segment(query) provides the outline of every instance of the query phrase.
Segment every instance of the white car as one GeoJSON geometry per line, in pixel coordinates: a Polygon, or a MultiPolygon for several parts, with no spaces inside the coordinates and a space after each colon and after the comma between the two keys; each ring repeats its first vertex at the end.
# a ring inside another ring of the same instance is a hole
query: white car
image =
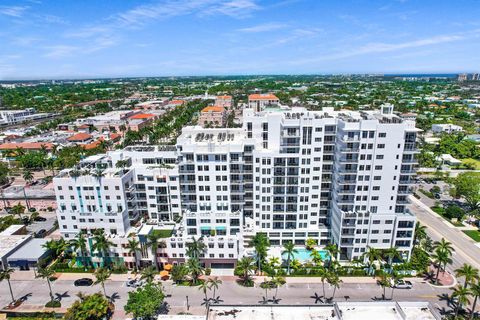
{"type": "Polygon", "coordinates": [[[400,281],[399,279],[395,285],[395,288],[400,289],[411,289],[413,286],[413,284],[409,281],[404,280],[400,279],[400,281]]]}

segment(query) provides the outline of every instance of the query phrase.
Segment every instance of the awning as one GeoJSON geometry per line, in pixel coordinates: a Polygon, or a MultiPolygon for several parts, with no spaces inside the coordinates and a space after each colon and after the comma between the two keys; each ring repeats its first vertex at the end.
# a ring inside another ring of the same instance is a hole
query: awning
{"type": "Polygon", "coordinates": [[[202,230],[211,230],[211,227],[209,226],[203,226],[199,228],[202,230]]]}
{"type": "Polygon", "coordinates": [[[215,229],[218,230],[226,230],[226,227],[224,226],[216,226],[215,229]]]}

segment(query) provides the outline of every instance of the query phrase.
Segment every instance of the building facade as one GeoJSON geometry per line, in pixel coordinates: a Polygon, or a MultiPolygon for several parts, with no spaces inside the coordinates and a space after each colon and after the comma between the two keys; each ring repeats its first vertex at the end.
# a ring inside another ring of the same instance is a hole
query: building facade
{"type": "MultiPolygon", "coordinates": [[[[157,254],[157,259],[163,263],[181,263],[185,261],[187,242],[203,237],[207,249],[201,257],[205,265],[215,267],[232,267],[240,256],[252,254],[247,244],[256,232],[267,233],[272,246],[280,246],[288,242],[303,246],[308,238],[314,238],[320,247],[332,242],[339,246],[339,260],[350,260],[360,256],[370,247],[381,249],[397,247],[408,259],[413,245],[413,232],[416,219],[406,207],[417,164],[416,136],[418,131],[413,121],[405,120],[393,114],[391,105],[386,105],[379,111],[358,112],[350,111],[335,111],[331,107],[320,111],[309,111],[303,108],[284,110],[269,108],[258,111],[253,108],[245,109],[243,128],[216,128],[206,129],[199,126],[183,128],[175,146],[136,146],[85,159],[78,168],[63,171],[54,180],[57,196],[60,231],[65,237],[71,237],[82,229],[91,230],[103,227],[107,233],[122,237],[134,232],[132,228],[140,227],[144,238],[156,229],[170,229],[172,234],[165,238],[165,245],[157,254]],[[72,170],[82,171],[86,175],[71,174],[72,170]]],[[[147,261],[152,258],[147,250],[142,250],[142,257],[147,261]]]]}

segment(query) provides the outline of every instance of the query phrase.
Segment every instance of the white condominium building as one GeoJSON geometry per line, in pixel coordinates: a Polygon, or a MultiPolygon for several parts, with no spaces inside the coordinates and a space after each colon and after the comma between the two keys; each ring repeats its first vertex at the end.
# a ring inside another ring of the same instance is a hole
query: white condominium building
{"type": "MultiPolygon", "coordinates": [[[[232,129],[218,128],[185,127],[175,146],[138,146],[110,152],[106,155],[85,159],[78,167],[85,175],[76,177],[67,169],[54,179],[57,193],[59,223],[62,234],[69,238],[82,229],[104,228],[107,233],[121,235],[129,233],[130,224],[138,227],[144,222],[139,234],[140,240],[155,229],[169,226],[173,233],[166,240],[166,247],[158,250],[157,258],[163,263],[182,263],[185,259],[186,243],[194,238],[204,237],[207,250],[202,256],[202,262],[211,267],[232,267],[239,257],[251,251],[246,249],[249,239],[257,232],[267,233],[273,246],[279,246],[289,241],[302,246],[309,237],[315,239],[320,246],[333,242],[339,246],[341,260],[349,260],[360,256],[370,247],[382,249],[396,247],[408,258],[412,247],[415,218],[406,208],[407,200],[416,166],[416,129],[413,121],[404,120],[392,113],[392,106],[386,105],[379,111],[334,111],[331,107],[320,111],[309,111],[303,108],[282,109],[265,106],[259,109],[245,108],[243,128],[232,129]],[[104,176],[100,177],[93,167],[104,169],[104,176]],[[91,169],[90,175],[81,170],[86,166],[91,169]]],[[[142,250],[142,259],[151,259],[147,250],[142,250]]]]}

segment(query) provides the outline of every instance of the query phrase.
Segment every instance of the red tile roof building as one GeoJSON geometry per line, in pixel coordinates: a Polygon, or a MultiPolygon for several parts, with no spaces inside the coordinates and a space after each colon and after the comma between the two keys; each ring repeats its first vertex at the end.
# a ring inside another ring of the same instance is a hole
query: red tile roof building
{"type": "Polygon", "coordinates": [[[277,97],[273,94],[252,94],[248,96],[248,102],[249,108],[253,109],[256,111],[254,112],[259,112],[265,108],[265,107],[273,105],[278,105],[279,101],[278,97],[277,97]]]}
{"type": "Polygon", "coordinates": [[[208,106],[203,109],[202,109],[198,122],[198,124],[204,127],[214,127],[223,126],[225,123],[226,119],[226,115],[225,108],[221,106],[208,106]]]}

